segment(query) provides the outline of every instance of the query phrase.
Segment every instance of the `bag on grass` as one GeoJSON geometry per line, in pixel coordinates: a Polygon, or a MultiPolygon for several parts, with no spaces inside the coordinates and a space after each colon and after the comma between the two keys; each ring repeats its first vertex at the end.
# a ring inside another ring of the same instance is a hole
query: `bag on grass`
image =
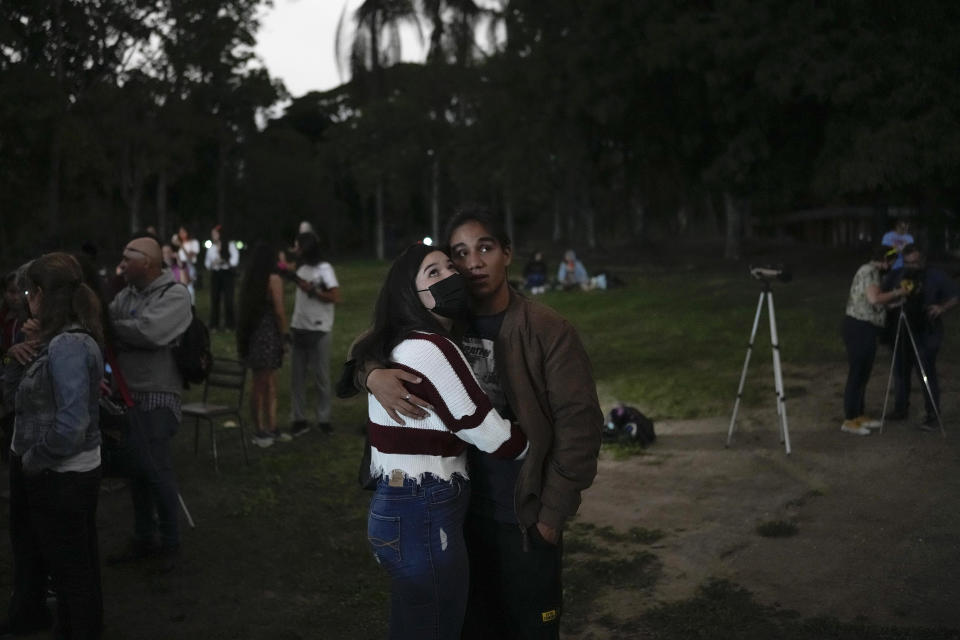
{"type": "Polygon", "coordinates": [[[637,442],[644,448],[653,443],[656,438],[653,422],[635,407],[619,404],[610,411],[603,434],[604,440],[624,442],[637,442]]]}

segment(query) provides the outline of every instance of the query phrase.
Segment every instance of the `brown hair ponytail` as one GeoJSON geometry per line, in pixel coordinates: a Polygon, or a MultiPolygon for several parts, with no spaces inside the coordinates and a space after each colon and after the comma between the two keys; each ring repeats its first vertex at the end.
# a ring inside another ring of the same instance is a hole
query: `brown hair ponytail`
{"type": "Polygon", "coordinates": [[[103,345],[104,341],[102,324],[100,318],[100,302],[93,290],[83,282],[83,275],[79,264],[74,257],[65,253],[57,252],[43,255],[31,263],[26,272],[26,277],[29,288],[42,291],[41,307],[38,316],[41,338],[47,342],[60,332],[67,324],[76,323],[92,335],[99,345],[103,345]]]}

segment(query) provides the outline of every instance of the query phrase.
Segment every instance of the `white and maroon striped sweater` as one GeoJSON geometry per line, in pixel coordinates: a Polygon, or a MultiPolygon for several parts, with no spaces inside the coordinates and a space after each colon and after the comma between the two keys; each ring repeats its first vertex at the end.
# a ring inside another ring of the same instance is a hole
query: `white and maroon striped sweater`
{"type": "Polygon", "coordinates": [[[432,333],[414,332],[392,350],[391,359],[395,366],[421,377],[421,384],[405,384],[410,392],[426,400],[434,407],[424,419],[405,418],[405,426],[395,422],[372,394],[368,395],[368,431],[371,448],[371,475],[389,475],[395,468],[403,471],[408,477],[421,479],[426,472],[448,481],[454,472],[468,478],[466,466],[466,445],[471,444],[483,451],[508,459],[522,459],[527,450],[527,440],[520,429],[499,415],[481,388],[463,354],[448,338],[432,333]]]}

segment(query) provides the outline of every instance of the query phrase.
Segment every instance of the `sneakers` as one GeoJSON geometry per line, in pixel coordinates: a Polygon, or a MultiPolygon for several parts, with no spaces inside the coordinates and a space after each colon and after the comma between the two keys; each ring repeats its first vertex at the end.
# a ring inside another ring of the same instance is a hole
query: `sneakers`
{"type": "Polygon", "coordinates": [[[870,430],[867,428],[859,424],[855,418],[850,420],[844,420],[841,427],[841,431],[848,433],[864,436],[870,435],[870,430]]]}
{"type": "Polygon", "coordinates": [[[869,429],[877,429],[881,428],[881,422],[877,420],[868,417],[864,415],[862,415],[855,419],[855,422],[861,427],[869,429]]]}
{"type": "Polygon", "coordinates": [[[321,432],[325,434],[328,434],[332,432],[332,425],[328,422],[321,422],[317,425],[321,432]]]}
{"type": "Polygon", "coordinates": [[[295,421],[291,426],[290,434],[294,437],[298,437],[310,431],[310,428],[306,421],[295,421]]]}
{"type": "Polygon", "coordinates": [[[293,436],[288,433],[277,430],[269,433],[275,442],[288,442],[293,440],[293,436]]]}
{"type": "Polygon", "coordinates": [[[252,439],[253,444],[262,448],[268,448],[274,444],[274,438],[270,433],[263,431],[256,431],[252,439]]]}
{"type": "Polygon", "coordinates": [[[905,420],[908,416],[908,409],[895,409],[890,413],[886,417],[891,420],[905,420]]]}
{"type": "Polygon", "coordinates": [[[928,432],[932,432],[937,431],[939,427],[938,422],[936,416],[931,415],[927,415],[925,419],[922,423],[918,425],[918,429],[922,431],[928,432]]]}

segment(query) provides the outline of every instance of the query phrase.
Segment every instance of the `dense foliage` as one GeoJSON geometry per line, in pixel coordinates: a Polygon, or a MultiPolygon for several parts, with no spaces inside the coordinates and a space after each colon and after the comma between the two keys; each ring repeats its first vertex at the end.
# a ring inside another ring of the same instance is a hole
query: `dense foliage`
{"type": "Polygon", "coordinates": [[[487,201],[505,215],[521,243],[558,241],[589,247],[690,234],[727,234],[729,255],[736,255],[744,218],[826,205],[907,206],[933,217],[956,207],[960,169],[960,37],[960,6],[948,0],[922,0],[918,3],[778,0],[764,3],[657,0],[498,0],[366,0],[340,22],[336,44],[349,80],[332,91],[295,97],[279,117],[266,117],[287,95],[252,59],[260,0],[42,0],[7,0],[0,7],[0,253],[15,256],[27,247],[56,246],[79,236],[112,245],[132,229],[153,224],[166,234],[183,221],[201,236],[218,221],[242,235],[287,240],[299,219],[313,220],[338,250],[383,257],[411,238],[435,232],[452,205],[465,200],[487,201]],[[427,34],[427,57],[423,64],[399,63],[399,27],[427,34]]]}

